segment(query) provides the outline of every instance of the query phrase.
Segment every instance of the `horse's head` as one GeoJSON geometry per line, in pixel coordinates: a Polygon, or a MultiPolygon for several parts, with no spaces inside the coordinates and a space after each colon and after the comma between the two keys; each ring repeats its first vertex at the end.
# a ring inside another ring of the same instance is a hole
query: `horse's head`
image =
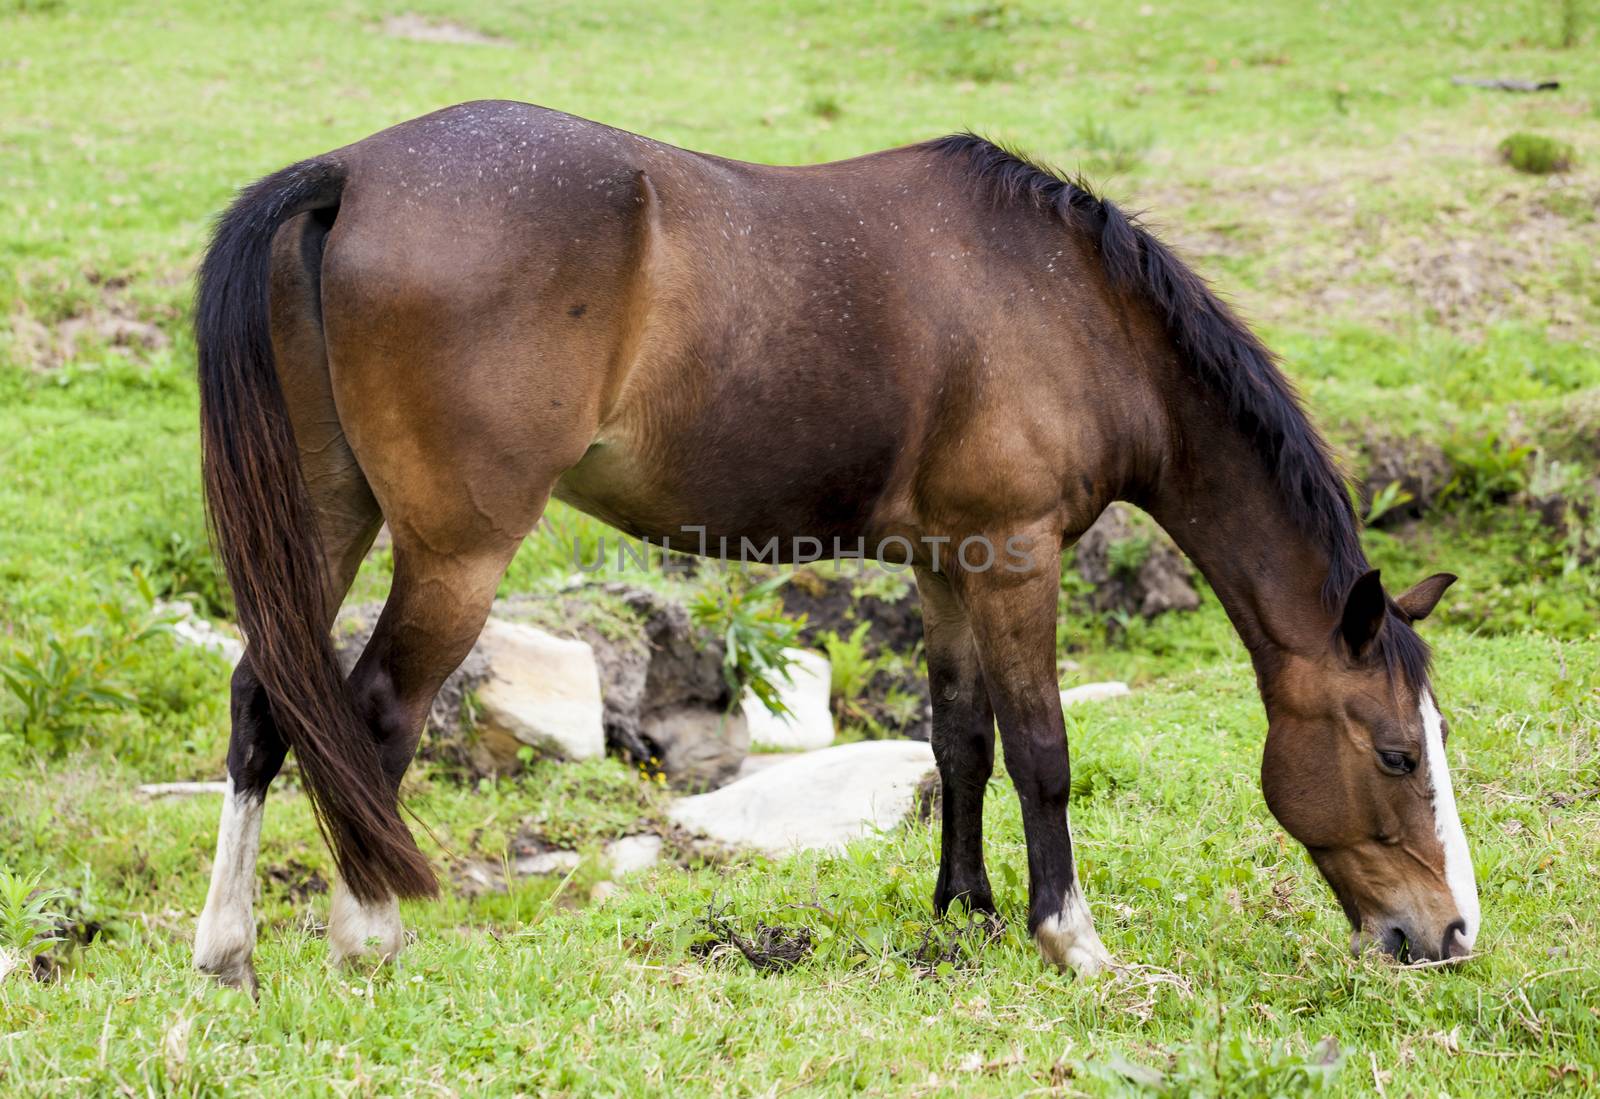
{"type": "Polygon", "coordinates": [[[1356,580],[1345,597],[1339,625],[1323,653],[1288,657],[1265,691],[1270,724],[1263,762],[1263,791],[1270,810],[1289,833],[1305,845],[1351,921],[1356,949],[1374,944],[1387,953],[1440,961],[1470,953],[1479,929],[1479,910],[1474,874],[1452,792],[1444,747],[1449,729],[1437,707],[1427,675],[1426,649],[1411,624],[1426,617],[1455,577],[1437,574],[1390,601],[1375,570],[1356,580]]]}

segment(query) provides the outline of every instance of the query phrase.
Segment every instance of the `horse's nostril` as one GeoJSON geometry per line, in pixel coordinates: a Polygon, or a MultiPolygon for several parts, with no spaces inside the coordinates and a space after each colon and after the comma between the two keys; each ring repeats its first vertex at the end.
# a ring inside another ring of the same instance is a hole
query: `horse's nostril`
{"type": "Polygon", "coordinates": [[[1466,931],[1466,925],[1463,919],[1457,918],[1448,925],[1444,932],[1440,957],[1446,960],[1456,957],[1461,957],[1471,953],[1465,939],[1466,931]]]}
{"type": "Polygon", "coordinates": [[[1384,932],[1381,941],[1381,947],[1384,952],[1400,960],[1404,960],[1407,943],[1407,936],[1401,927],[1391,927],[1384,932]]]}

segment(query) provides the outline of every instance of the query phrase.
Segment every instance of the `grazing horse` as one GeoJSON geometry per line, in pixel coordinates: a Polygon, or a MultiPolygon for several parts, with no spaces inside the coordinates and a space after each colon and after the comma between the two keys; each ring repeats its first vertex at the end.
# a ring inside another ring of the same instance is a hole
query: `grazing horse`
{"type": "Polygon", "coordinates": [[[553,495],[636,536],[664,539],[694,528],[711,544],[843,544],[912,565],[924,608],[935,752],[945,794],[935,906],[994,910],[980,836],[997,727],[1022,809],[1029,864],[1029,927],[1047,960],[1086,974],[1109,964],[1077,880],[1068,815],[1069,761],[1054,661],[1060,556],[1114,499],[1145,508],[1202,569],[1250,652],[1269,722],[1261,778],[1271,812],[1309,850],[1362,943],[1433,960],[1468,954],[1479,928],[1475,882],[1452,792],[1426,647],[1413,630],[1454,578],[1441,573],[1392,598],[1366,563],[1346,487],[1268,350],[1164,245],[1107,201],[985,140],[966,134],[825,165],[775,168],[702,155],[526,103],[482,102],[451,107],[277,172],[245,189],[221,219],[199,275],[197,319],[205,497],[248,647],[232,681],[232,731],[217,857],[194,951],[200,969],[253,989],[253,879],[264,794],[291,747],[338,868],[328,933],[335,958],[393,957],[404,942],[396,898],[434,894],[435,878],[398,813],[398,791],[436,690],[474,644],[507,564],[553,495]],[[346,682],[329,643],[331,620],[381,522],[393,535],[394,585],[371,640],[346,682]]]}

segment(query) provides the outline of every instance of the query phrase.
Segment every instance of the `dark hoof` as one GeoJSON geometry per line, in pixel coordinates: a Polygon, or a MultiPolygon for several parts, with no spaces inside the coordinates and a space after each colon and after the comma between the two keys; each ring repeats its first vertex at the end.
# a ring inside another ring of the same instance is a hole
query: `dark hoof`
{"type": "Polygon", "coordinates": [[[956,887],[936,889],[934,903],[936,912],[941,916],[946,914],[953,905],[958,905],[964,908],[970,913],[996,915],[997,911],[990,888],[987,881],[964,888],[956,887]]]}
{"type": "Polygon", "coordinates": [[[247,959],[240,963],[217,967],[199,966],[200,970],[210,976],[224,986],[240,989],[250,995],[253,999],[259,999],[259,987],[252,961],[247,959]]]}

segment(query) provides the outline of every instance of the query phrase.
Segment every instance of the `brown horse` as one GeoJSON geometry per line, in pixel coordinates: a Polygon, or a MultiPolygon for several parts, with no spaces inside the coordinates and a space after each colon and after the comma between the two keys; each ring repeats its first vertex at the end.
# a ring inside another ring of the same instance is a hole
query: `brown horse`
{"type": "Polygon", "coordinates": [[[246,189],[221,220],[200,274],[197,321],[206,497],[249,648],[234,677],[228,797],[195,959],[201,970],[253,987],[251,894],[263,796],[292,746],[340,873],[328,931],[335,957],[393,956],[403,943],[395,897],[434,893],[434,877],[397,812],[397,793],[436,689],[474,644],[504,569],[553,494],[635,535],[663,538],[701,527],[708,544],[856,544],[914,566],[924,607],[944,835],[934,905],[994,908],[981,850],[981,805],[998,731],[1022,807],[1029,859],[1030,928],[1047,959],[1086,973],[1109,963],[1077,883],[1068,818],[1069,763],[1053,653],[1060,555],[1114,499],[1151,512],[1205,573],[1250,651],[1269,720],[1262,780],[1270,810],[1307,847],[1362,941],[1436,960],[1469,953],[1479,925],[1474,878],[1452,796],[1425,645],[1414,632],[1453,578],[1440,574],[1391,599],[1365,562],[1347,490],[1267,349],[1170,251],[1107,201],[975,136],[958,136],[822,166],[773,168],[705,156],[524,103],[482,102],[449,108],[283,170],[246,189]],[[330,621],[382,521],[394,534],[394,586],[372,639],[346,684],[329,645],[330,621]]]}

